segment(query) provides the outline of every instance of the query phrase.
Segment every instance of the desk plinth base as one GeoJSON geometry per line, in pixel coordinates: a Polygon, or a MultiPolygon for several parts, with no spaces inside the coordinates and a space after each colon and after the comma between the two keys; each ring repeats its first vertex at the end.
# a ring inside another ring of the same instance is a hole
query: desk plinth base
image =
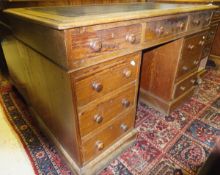
{"type": "Polygon", "coordinates": [[[35,116],[36,121],[38,125],[44,132],[52,141],[58,149],[58,151],[62,157],[66,162],[68,166],[74,174],[83,175],[93,175],[102,170],[109,163],[127,148],[133,144],[135,140],[136,136],[137,130],[134,128],[127,133],[127,134],[122,137],[115,143],[102,153],[92,160],[90,161],[82,167],[79,167],[69,155],[51,132],[38,115],[33,108],[30,108],[31,113],[35,116]]]}
{"type": "Polygon", "coordinates": [[[195,87],[193,87],[191,88],[183,94],[177,98],[171,101],[165,101],[154,95],[148,92],[141,88],[140,91],[139,97],[140,101],[141,101],[146,104],[153,107],[162,113],[168,115],[177,107],[192,96],[194,92],[195,87]]]}

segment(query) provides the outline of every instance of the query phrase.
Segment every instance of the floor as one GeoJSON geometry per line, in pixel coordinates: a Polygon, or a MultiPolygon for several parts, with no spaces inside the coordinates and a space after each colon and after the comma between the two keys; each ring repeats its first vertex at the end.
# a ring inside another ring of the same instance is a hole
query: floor
{"type": "MultiPolygon", "coordinates": [[[[193,97],[181,106],[169,116],[164,115],[140,102],[138,106],[136,125],[138,131],[138,135],[135,143],[118,157],[111,162],[105,169],[97,173],[101,175],[137,175],[141,174],[146,175],[171,175],[176,170],[180,170],[186,175],[191,175],[198,174],[204,165],[216,145],[216,139],[220,137],[220,69],[210,71],[206,74],[202,83],[197,89],[193,97]]],[[[31,125],[31,123],[25,120],[30,114],[26,110],[25,106],[10,86],[5,85],[1,83],[0,88],[1,100],[5,110],[4,114],[1,107],[0,114],[0,171],[5,175],[23,175],[42,174],[49,175],[53,174],[64,175],[71,174],[68,168],[59,156],[54,147],[38,130],[31,125]]]]}
{"type": "Polygon", "coordinates": [[[32,167],[31,163],[24,148],[22,143],[17,134],[11,126],[7,118],[3,108],[1,104],[0,106],[0,174],[3,175],[33,175],[35,174],[32,167]]]}

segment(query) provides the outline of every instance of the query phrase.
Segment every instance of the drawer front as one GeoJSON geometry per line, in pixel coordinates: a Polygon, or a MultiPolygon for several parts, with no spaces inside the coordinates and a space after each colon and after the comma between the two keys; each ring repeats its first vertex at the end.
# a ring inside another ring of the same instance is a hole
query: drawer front
{"type": "Polygon", "coordinates": [[[182,32],[186,31],[187,20],[187,16],[176,16],[178,17],[174,17],[167,19],[159,20],[157,21],[147,22],[146,29],[145,40],[146,42],[151,41],[165,37],[167,37],[175,35],[182,32]]]}
{"type": "Polygon", "coordinates": [[[90,59],[98,56],[102,56],[102,57],[113,52],[122,51],[120,50],[131,48],[139,44],[140,43],[141,35],[141,24],[133,24],[133,25],[118,27],[107,29],[99,29],[98,27],[94,27],[79,29],[74,29],[70,31],[69,41],[70,40],[71,40],[69,45],[70,54],[69,52],[70,62],[69,60],[70,67],[73,67],[78,64],[79,60],[84,59],[90,59]]]}
{"type": "Polygon", "coordinates": [[[134,84],[128,89],[120,93],[115,96],[109,98],[96,105],[89,108],[87,108],[79,113],[79,124],[81,137],[83,137],[89,133],[97,129],[105,124],[109,121],[113,119],[121,113],[134,105],[135,97],[135,84],[134,84]]]}
{"type": "Polygon", "coordinates": [[[84,161],[90,160],[92,158],[99,154],[114,143],[117,140],[128,131],[134,127],[135,110],[133,109],[126,113],[122,115],[115,120],[106,127],[105,128],[100,130],[87,140],[83,140],[82,145],[82,152],[84,161]]]}
{"type": "Polygon", "coordinates": [[[217,11],[214,11],[212,18],[213,21],[220,20],[220,10],[215,10],[217,11]]]}
{"type": "Polygon", "coordinates": [[[204,12],[199,12],[191,14],[190,13],[189,24],[188,29],[191,30],[199,29],[209,25],[209,24],[211,20],[212,12],[210,11],[206,11],[204,12]]]}
{"type": "Polygon", "coordinates": [[[105,63],[97,65],[90,67],[87,71],[89,72],[86,76],[78,78],[75,79],[75,89],[77,96],[77,105],[80,106],[86,105],[88,103],[100,97],[129,83],[138,79],[139,65],[140,60],[140,56],[139,52],[134,54],[128,55],[118,58],[112,62],[112,64],[105,63]]]}
{"type": "Polygon", "coordinates": [[[215,25],[211,27],[210,30],[208,30],[206,41],[206,43],[212,43],[214,39],[218,26],[219,25],[215,25]]]}
{"type": "Polygon", "coordinates": [[[190,72],[199,65],[200,60],[202,52],[202,48],[203,49],[206,42],[205,41],[207,33],[205,32],[203,32],[203,33],[189,37],[184,40],[184,44],[182,50],[182,52],[178,68],[177,78],[181,77],[181,76],[190,72]]]}
{"type": "Polygon", "coordinates": [[[194,73],[182,81],[175,85],[174,98],[174,99],[178,97],[187,91],[193,86],[194,86],[197,80],[197,70],[196,73],[194,73]]]}

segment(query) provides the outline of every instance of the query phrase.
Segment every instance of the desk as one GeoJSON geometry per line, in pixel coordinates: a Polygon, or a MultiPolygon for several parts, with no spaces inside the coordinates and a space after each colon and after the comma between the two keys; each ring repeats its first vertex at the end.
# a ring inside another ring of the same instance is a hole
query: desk
{"type": "Polygon", "coordinates": [[[136,132],[134,126],[138,92],[140,88],[140,99],[164,112],[168,113],[190,96],[193,92],[196,79],[198,66],[205,46],[212,42],[215,28],[209,26],[213,11],[216,7],[211,5],[170,4],[156,3],[135,3],[133,4],[121,4],[93,6],[73,6],[67,7],[29,8],[11,9],[5,10],[14,33],[14,37],[9,37],[2,43],[10,74],[15,86],[31,106],[40,125],[55,143],[73,170],[80,174],[93,174],[131,143],[134,139],[136,132]],[[141,82],[139,87],[139,79],[141,82]]]}

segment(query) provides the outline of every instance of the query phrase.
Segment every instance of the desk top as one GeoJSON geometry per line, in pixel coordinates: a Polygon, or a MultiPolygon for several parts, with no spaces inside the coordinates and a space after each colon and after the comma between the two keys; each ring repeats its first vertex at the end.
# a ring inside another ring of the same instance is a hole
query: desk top
{"type": "Polygon", "coordinates": [[[182,4],[160,3],[147,2],[143,3],[138,3],[102,5],[95,5],[73,6],[47,7],[36,7],[22,8],[8,9],[4,11],[5,13],[21,17],[56,29],[65,29],[84,26],[107,23],[114,22],[136,19],[138,19],[166,15],[182,13],[187,12],[205,10],[210,10],[218,7],[210,4],[182,4]]]}

